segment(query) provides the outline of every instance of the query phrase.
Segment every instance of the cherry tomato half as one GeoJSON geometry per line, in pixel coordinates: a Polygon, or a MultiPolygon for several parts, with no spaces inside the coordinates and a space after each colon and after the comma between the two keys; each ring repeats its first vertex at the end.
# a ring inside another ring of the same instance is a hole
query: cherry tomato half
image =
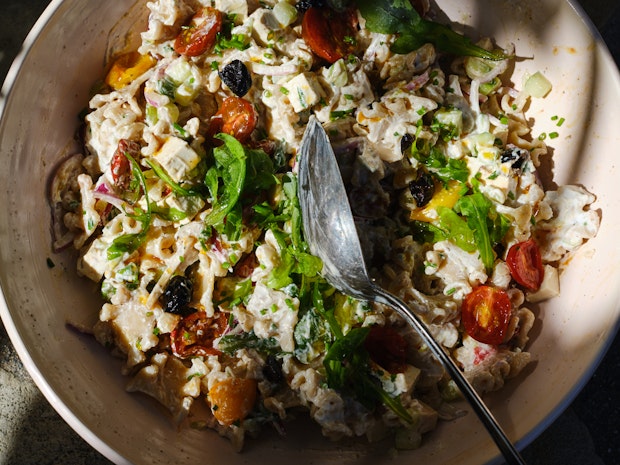
{"type": "Polygon", "coordinates": [[[537,244],[533,239],[515,244],[509,249],[506,260],[508,266],[512,277],[519,284],[531,291],[536,291],[539,289],[544,277],[544,269],[539,248],[537,244]]]}
{"type": "Polygon", "coordinates": [[[223,23],[223,14],[218,10],[212,7],[203,7],[193,16],[189,24],[185,26],[175,40],[174,47],[175,51],[180,54],[191,57],[199,56],[212,48],[216,42],[217,34],[221,31],[223,23]]]}
{"type": "Polygon", "coordinates": [[[350,12],[338,13],[326,7],[311,7],[304,14],[302,21],[302,36],[304,40],[315,54],[320,57],[331,63],[347,56],[354,51],[354,39],[356,31],[353,25],[353,16],[350,12]]]}
{"type": "Polygon", "coordinates": [[[222,335],[227,326],[228,318],[226,314],[222,312],[217,313],[214,317],[207,317],[205,312],[198,311],[181,319],[174,330],[170,334],[172,352],[179,357],[184,358],[195,356],[219,355],[221,352],[213,347],[213,343],[216,338],[222,335]]]}
{"type": "Polygon", "coordinates": [[[511,315],[511,302],[507,293],[503,290],[484,285],[478,287],[466,296],[462,304],[462,322],[467,334],[478,341],[486,344],[497,345],[502,344],[508,328],[511,315]]]}
{"type": "Polygon", "coordinates": [[[364,343],[365,347],[373,361],[391,373],[399,373],[404,371],[404,366],[406,362],[406,354],[408,345],[406,341],[397,331],[390,327],[376,326],[372,326],[364,343]]]}
{"type": "Polygon", "coordinates": [[[221,133],[225,133],[231,135],[241,142],[246,142],[255,128],[257,123],[257,114],[252,104],[247,100],[237,97],[228,97],[222,103],[218,111],[213,117],[210,122],[209,132],[211,136],[221,133]]]}

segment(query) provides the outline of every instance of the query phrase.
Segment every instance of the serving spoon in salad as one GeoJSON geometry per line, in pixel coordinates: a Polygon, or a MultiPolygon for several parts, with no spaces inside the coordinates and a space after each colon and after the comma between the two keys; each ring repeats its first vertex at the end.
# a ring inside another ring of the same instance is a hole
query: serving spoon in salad
{"type": "Polygon", "coordinates": [[[298,173],[299,181],[299,197],[305,238],[312,253],[323,260],[322,274],[333,286],[348,295],[360,299],[373,301],[390,306],[402,316],[417,332],[454,381],[492,437],[509,465],[525,465],[524,460],[504,432],[486,405],[455,363],[431,334],[420,318],[399,298],[377,285],[368,275],[357,231],[338,164],[327,135],[320,122],[312,115],[305,131],[300,149],[298,173]]]}

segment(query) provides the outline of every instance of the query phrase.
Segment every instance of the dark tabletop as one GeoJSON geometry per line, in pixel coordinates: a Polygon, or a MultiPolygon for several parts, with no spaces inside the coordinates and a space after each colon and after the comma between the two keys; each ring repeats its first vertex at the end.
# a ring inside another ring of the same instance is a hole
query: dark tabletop
{"type": "MultiPolygon", "coordinates": [[[[108,461],[77,435],[54,410],[40,392],[22,365],[6,333],[4,326],[0,322],[0,465],[110,465],[108,461]]],[[[592,378],[571,404],[546,431],[522,453],[529,465],[620,465],[620,336],[616,338],[592,378]]],[[[2,82],[27,33],[50,0],[2,0],[0,11],[0,82],[2,82]]],[[[617,63],[620,61],[620,0],[582,0],[582,5],[602,35],[617,63]]]]}

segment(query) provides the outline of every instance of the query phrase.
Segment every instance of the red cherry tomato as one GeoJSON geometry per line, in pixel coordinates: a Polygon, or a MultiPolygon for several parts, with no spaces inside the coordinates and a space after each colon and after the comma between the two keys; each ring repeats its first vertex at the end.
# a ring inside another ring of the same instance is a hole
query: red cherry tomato
{"type": "Polygon", "coordinates": [[[185,26],[175,40],[174,47],[175,51],[180,54],[191,57],[199,56],[212,48],[216,42],[217,34],[221,31],[223,23],[223,14],[217,9],[210,7],[203,7],[193,16],[189,24],[185,26]]]}
{"type": "Polygon", "coordinates": [[[397,331],[390,327],[372,326],[364,343],[365,347],[373,361],[391,373],[399,373],[404,371],[404,367],[406,363],[407,342],[397,331]]]}
{"type": "Polygon", "coordinates": [[[257,114],[252,104],[248,101],[238,97],[228,97],[222,103],[218,111],[211,120],[209,129],[209,133],[213,136],[218,133],[225,133],[231,135],[241,142],[246,142],[255,128],[257,123],[257,114]]]}
{"type": "Polygon", "coordinates": [[[182,318],[170,335],[171,347],[174,354],[182,358],[197,356],[219,355],[221,352],[213,347],[213,341],[223,333],[227,326],[228,318],[226,314],[221,312],[217,313],[214,317],[207,317],[206,313],[198,311],[182,318]]]}
{"type": "Polygon", "coordinates": [[[536,291],[539,289],[544,277],[544,269],[539,248],[537,244],[533,239],[515,244],[509,250],[507,255],[506,262],[510,270],[511,275],[516,282],[530,291],[536,291]]]}
{"type": "Polygon", "coordinates": [[[354,51],[354,39],[356,31],[353,25],[354,23],[353,16],[351,12],[338,13],[326,7],[311,7],[304,14],[302,21],[302,36],[304,40],[315,54],[320,57],[331,63],[347,56],[354,51]]]}
{"type": "Polygon", "coordinates": [[[486,344],[497,345],[502,343],[507,331],[511,314],[511,302],[507,293],[503,290],[484,285],[478,287],[466,296],[462,304],[462,322],[467,334],[478,341],[486,344]]]}

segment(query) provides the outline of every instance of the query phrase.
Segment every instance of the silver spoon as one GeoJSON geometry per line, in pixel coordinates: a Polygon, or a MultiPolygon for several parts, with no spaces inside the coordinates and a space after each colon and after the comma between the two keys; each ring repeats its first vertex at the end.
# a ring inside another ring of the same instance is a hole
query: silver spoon
{"type": "Polygon", "coordinates": [[[417,332],[457,385],[496,443],[508,465],[525,465],[524,461],[481,398],[450,357],[435,340],[422,321],[402,300],[381,288],[370,279],[365,266],[362,250],[339,168],[327,135],[318,120],[312,115],[305,131],[302,141],[299,160],[299,195],[305,238],[312,253],[323,260],[322,274],[332,285],[347,295],[360,299],[373,301],[390,306],[402,316],[417,332]]]}

